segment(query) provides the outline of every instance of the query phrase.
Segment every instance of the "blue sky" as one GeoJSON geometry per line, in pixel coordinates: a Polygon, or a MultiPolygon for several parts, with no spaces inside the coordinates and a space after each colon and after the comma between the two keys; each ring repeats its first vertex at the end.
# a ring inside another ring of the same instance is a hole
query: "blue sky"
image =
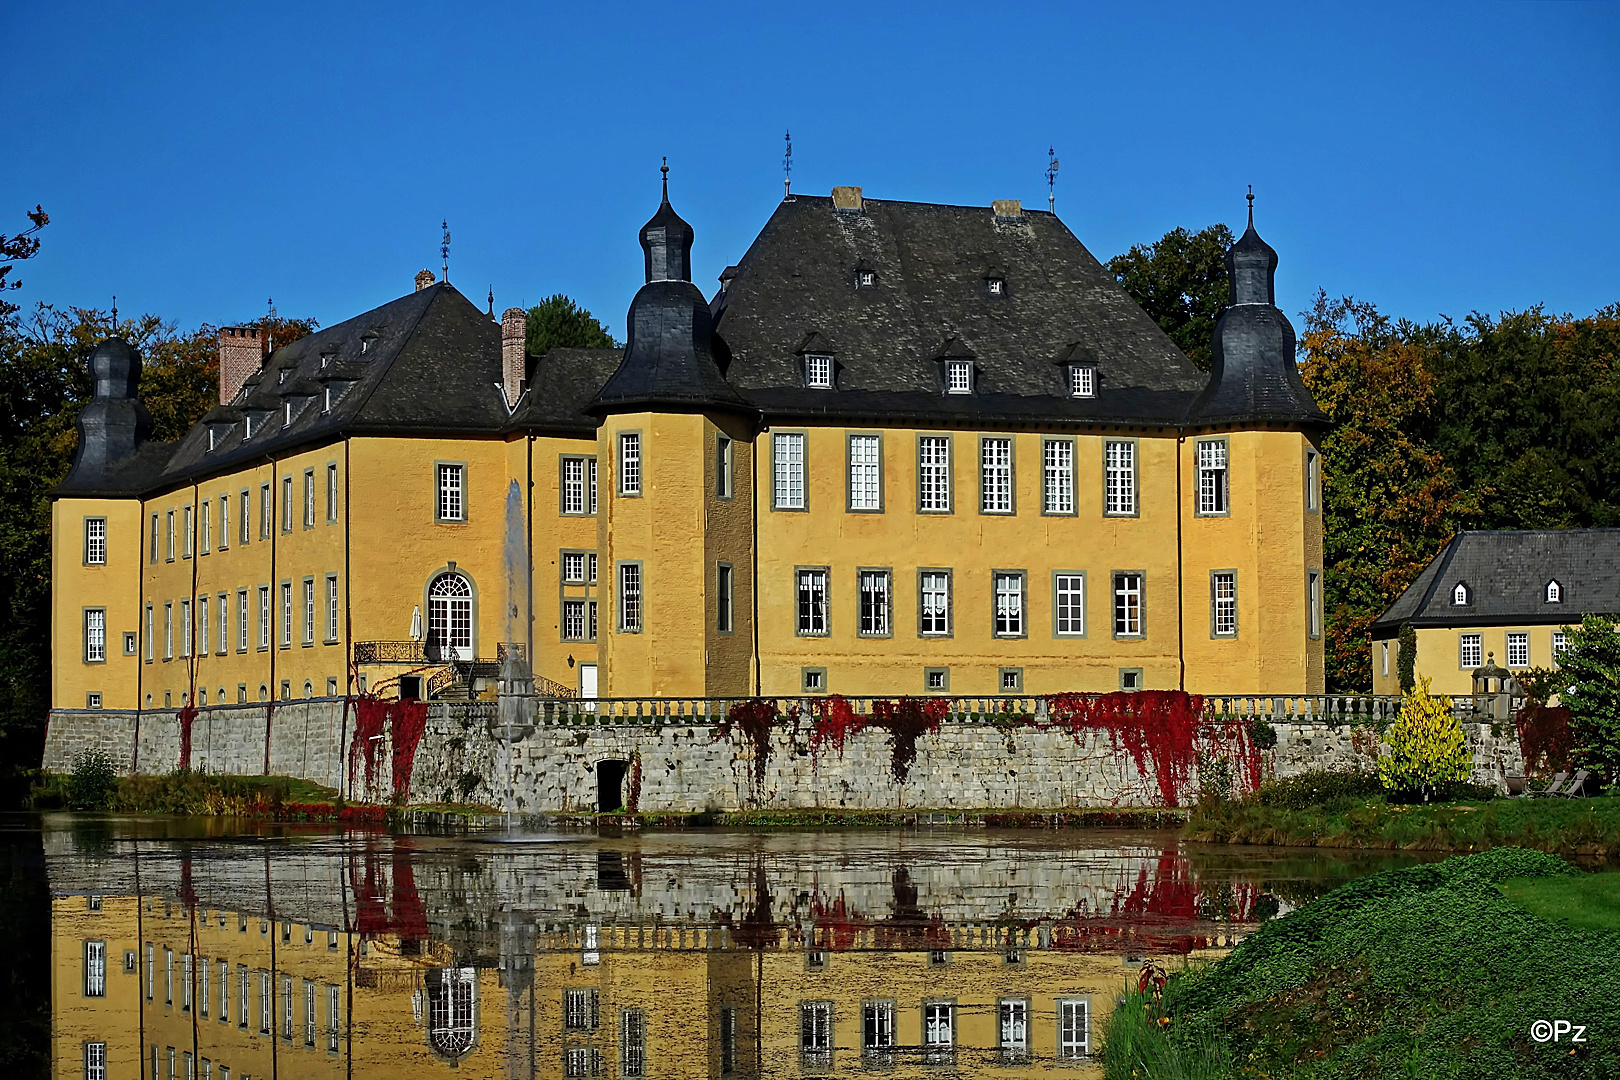
{"type": "Polygon", "coordinates": [[[9,71],[0,122],[0,232],[16,232],[36,201],[52,215],[42,256],[21,269],[23,299],[151,311],[188,326],[256,318],[272,296],[282,315],[311,315],[328,326],[410,290],[415,270],[438,266],[439,221],[451,222],[451,280],[481,304],[493,284],[497,309],[567,291],[623,336],[624,313],[642,275],[635,231],[656,207],[659,157],[670,156],[672,201],[696,229],[695,276],[705,292],[744,251],[781,197],[782,132],[793,130],[795,191],[824,194],[835,184],[861,184],[870,197],[985,205],[1001,197],[1044,208],[1046,148],[1058,149],[1057,211],[1101,260],[1178,225],[1240,224],[1246,185],[1255,185],[1260,230],[1280,254],[1279,301],[1292,316],[1322,287],[1413,319],[1532,306],[1583,313],[1620,300],[1620,13],[1614,4],[1230,5],[681,5],[223,4],[86,4],[60,0],[0,7],[9,71]]]}

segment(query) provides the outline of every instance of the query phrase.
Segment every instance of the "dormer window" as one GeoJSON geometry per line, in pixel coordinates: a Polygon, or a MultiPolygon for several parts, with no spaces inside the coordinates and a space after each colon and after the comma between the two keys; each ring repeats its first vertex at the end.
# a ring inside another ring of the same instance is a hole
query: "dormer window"
{"type": "Polygon", "coordinates": [[[288,368],[284,368],[279,371],[278,378],[278,385],[284,384],[287,380],[290,374],[291,369],[288,368]]]}
{"type": "Polygon", "coordinates": [[[362,355],[368,353],[378,335],[373,331],[369,331],[362,335],[360,343],[362,355]]]}
{"type": "Polygon", "coordinates": [[[1556,580],[1551,580],[1546,583],[1544,594],[1546,603],[1562,603],[1562,585],[1556,580]]]}
{"type": "Polygon", "coordinates": [[[324,387],[324,397],[323,412],[328,414],[331,410],[332,404],[332,391],[330,386],[324,387]]]}
{"type": "Polygon", "coordinates": [[[989,295],[993,297],[1003,297],[1006,293],[1006,278],[1000,275],[993,274],[986,278],[986,287],[989,295]]]}
{"type": "Polygon", "coordinates": [[[1454,606],[1465,606],[1469,604],[1471,599],[1471,595],[1469,587],[1464,582],[1457,582],[1452,593],[1454,606]]]}
{"type": "Polygon", "coordinates": [[[875,271],[868,269],[864,269],[857,272],[857,286],[861,288],[875,287],[875,271]]]}
{"type": "Polygon", "coordinates": [[[290,426],[292,419],[292,409],[291,400],[284,401],[284,426],[290,426]]]}
{"type": "Polygon", "coordinates": [[[1069,392],[1071,397],[1082,398],[1091,398],[1096,396],[1096,368],[1088,364],[1071,364],[1068,369],[1069,379],[1069,392]]]}
{"type": "Polygon", "coordinates": [[[208,451],[210,452],[214,451],[216,444],[216,429],[210,427],[208,431],[208,451]]]}
{"type": "Polygon", "coordinates": [[[972,365],[970,361],[964,360],[951,360],[946,362],[946,392],[952,394],[972,394],[972,365]]]}
{"type": "Polygon", "coordinates": [[[251,438],[253,433],[253,419],[251,413],[246,417],[245,426],[244,440],[251,438]]]}
{"type": "Polygon", "coordinates": [[[806,386],[810,388],[831,389],[833,384],[833,357],[825,354],[808,354],[804,357],[806,386]]]}

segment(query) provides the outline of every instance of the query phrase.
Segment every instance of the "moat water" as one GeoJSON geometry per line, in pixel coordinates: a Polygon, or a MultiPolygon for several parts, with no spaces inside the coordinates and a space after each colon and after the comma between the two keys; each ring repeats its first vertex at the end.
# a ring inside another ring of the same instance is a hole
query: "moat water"
{"type": "Polygon", "coordinates": [[[0,1054],[23,1074],[94,1080],[207,1080],[602,1077],[975,1076],[1100,1076],[1095,1050],[1115,1000],[1152,963],[1171,970],[1219,956],[1263,922],[1356,877],[1424,857],[1179,844],[1173,833],[1102,830],[1029,831],[960,829],[411,835],[280,826],[241,830],[210,822],[61,815],[7,817],[1,824],[0,938],[10,975],[1,985],[0,1054]]]}

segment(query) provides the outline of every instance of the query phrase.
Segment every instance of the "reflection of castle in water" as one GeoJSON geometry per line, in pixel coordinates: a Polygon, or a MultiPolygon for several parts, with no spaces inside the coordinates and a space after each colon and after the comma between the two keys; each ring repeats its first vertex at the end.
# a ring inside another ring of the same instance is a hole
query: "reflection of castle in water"
{"type": "Polygon", "coordinates": [[[151,1080],[261,1080],[266,1077],[423,1075],[452,1066],[460,1076],[769,1077],[883,1068],[892,1075],[969,1073],[992,1063],[1002,1076],[1093,1073],[1096,1031],[1143,959],[1205,954],[1228,946],[1249,922],[1259,886],[1240,880],[1200,880],[1182,856],[1149,843],[1085,849],[983,835],[686,836],[535,846],[387,837],[279,845],[114,841],[111,853],[75,853],[65,833],[48,834],[56,979],[53,994],[56,1075],[151,1080]]]}

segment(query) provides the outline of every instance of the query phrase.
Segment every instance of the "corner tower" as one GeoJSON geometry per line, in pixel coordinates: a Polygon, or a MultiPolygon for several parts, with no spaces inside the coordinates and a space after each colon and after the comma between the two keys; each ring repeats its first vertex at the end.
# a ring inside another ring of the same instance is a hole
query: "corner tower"
{"type": "Polygon", "coordinates": [[[666,164],[661,205],[640,232],[646,278],[628,310],[625,357],[590,406],[599,418],[598,461],[606,463],[605,512],[598,518],[598,546],[609,604],[598,628],[602,696],[742,696],[752,689],[752,446],[757,414],[723,375],[724,343],[716,339],[708,302],[689,278],[693,230],[669,204],[666,164]]]}

